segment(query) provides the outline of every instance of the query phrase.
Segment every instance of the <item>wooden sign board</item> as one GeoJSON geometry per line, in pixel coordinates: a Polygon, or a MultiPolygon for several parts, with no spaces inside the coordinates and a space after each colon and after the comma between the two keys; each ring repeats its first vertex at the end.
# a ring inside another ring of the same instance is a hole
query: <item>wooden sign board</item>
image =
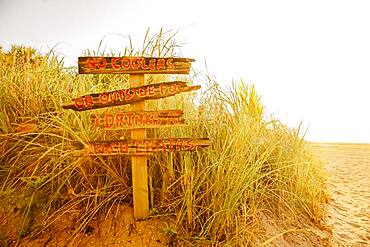
{"type": "Polygon", "coordinates": [[[92,115],[90,119],[93,125],[107,129],[131,129],[131,140],[113,141],[101,141],[93,142],[85,146],[80,146],[81,151],[86,155],[131,155],[133,199],[134,203],[134,215],[136,219],[143,219],[149,215],[148,187],[147,160],[146,155],[161,152],[192,151],[199,147],[204,147],[212,145],[208,138],[181,138],[159,139],[147,139],[147,133],[145,128],[180,125],[184,124],[183,114],[182,110],[149,111],[145,111],[145,100],[169,97],[180,93],[199,89],[201,86],[187,86],[186,82],[180,81],[162,83],[149,85],[145,85],[144,74],[186,74],[190,72],[191,63],[195,59],[181,58],[130,57],[78,57],[79,74],[130,74],[129,80],[130,88],[108,92],[87,95],[73,99],[74,104],[63,105],[63,109],[72,109],[76,111],[81,111],[128,104],[132,107],[130,112],[117,111],[113,113],[98,114],[92,115]]]}
{"type": "Polygon", "coordinates": [[[166,82],[157,84],[153,84],[137,87],[130,88],[108,92],[87,95],[77,98],[73,99],[74,104],[65,105],[61,106],[65,109],[71,109],[77,111],[82,111],[107,107],[129,104],[145,100],[152,99],[156,99],[169,97],[180,93],[200,89],[200,86],[187,86],[185,81],[174,81],[172,82],[166,82]]]}
{"type": "Polygon", "coordinates": [[[91,115],[90,118],[92,125],[97,127],[111,130],[116,129],[132,129],[153,128],[185,125],[185,122],[183,118],[183,112],[180,110],[164,110],[160,111],[151,111],[129,112],[117,111],[113,113],[109,112],[99,115],[91,115]]]}
{"type": "Polygon", "coordinates": [[[88,146],[84,148],[85,155],[149,155],[154,153],[163,152],[186,151],[193,151],[199,147],[205,147],[211,145],[211,143],[208,138],[171,138],[169,139],[147,139],[135,140],[113,141],[105,141],[91,142],[88,146]]]}
{"type": "Polygon", "coordinates": [[[192,62],[196,61],[194,59],[182,58],[166,58],[144,57],[79,57],[78,60],[79,74],[189,74],[191,65],[191,61],[192,62]]]}

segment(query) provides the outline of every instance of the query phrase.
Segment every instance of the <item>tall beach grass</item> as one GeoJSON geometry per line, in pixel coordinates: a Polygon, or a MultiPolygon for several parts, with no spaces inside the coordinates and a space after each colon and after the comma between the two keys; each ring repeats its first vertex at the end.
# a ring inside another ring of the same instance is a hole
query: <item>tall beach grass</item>
{"type": "MultiPolygon", "coordinates": [[[[234,83],[225,91],[217,83],[206,78],[203,82],[203,93],[196,98],[195,93],[187,93],[164,99],[147,102],[147,110],[182,109],[189,125],[184,127],[165,128],[148,130],[148,138],[180,137],[209,137],[213,146],[190,153],[162,153],[150,157],[148,166],[150,179],[152,216],[169,215],[176,219],[176,227],[179,237],[190,243],[198,241],[214,244],[237,246],[254,245],[268,241],[261,232],[260,219],[262,214],[288,215],[292,220],[306,217],[319,225],[325,213],[323,206],[327,198],[324,182],[325,178],[322,165],[312,153],[310,147],[304,140],[300,128],[290,129],[277,120],[265,115],[264,108],[254,87],[243,82],[234,83]]],[[[74,234],[81,232],[96,215],[104,213],[115,204],[132,203],[131,166],[129,158],[124,156],[110,157],[80,157],[71,143],[78,141],[85,144],[95,140],[111,140],[129,137],[129,131],[106,131],[90,126],[89,116],[92,112],[76,112],[61,109],[61,105],[78,96],[121,88],[128,85],[128,75],[78,75],[75,68],[65,68],[63,62],[51,53],[41,55],[31,48],[15,46],[8,52],[0,51],[0,197],[12,197],[16,202],[22,216],[19,227],[19,237],[35,236],[69,213],[76,211],[79,215],[74,234]]],[[[172,33],[161,32],[152,36],[146,35],[141,50],[129,46],[121,55],[170,56],[180,54],[172,33]]],[[[152,76],[146,75],[146,83],[157,83],[169,80],[168,76],[158,75],[152,76]]],[[[89,51],[85,54],[101,55],[101,53],[89,51]]],[[[103,109],[93,113],[108,111],[103,109]]]]}

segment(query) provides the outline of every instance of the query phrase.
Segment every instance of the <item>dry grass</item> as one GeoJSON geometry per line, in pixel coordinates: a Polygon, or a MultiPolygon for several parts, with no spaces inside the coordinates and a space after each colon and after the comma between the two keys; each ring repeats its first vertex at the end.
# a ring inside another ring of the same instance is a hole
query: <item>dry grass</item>
{"type": "MultiPolygon", "coordinates": [[[[322,220],[324,212],[321,207],[326,199],[322,165],[315,158],[303,139],[299,129],[291,130],[279,122],[264,115],[264,110],[254,87],[241,82],[233,85],[226,91],[210,80],[203,80],[207,89],[194,104],[194,93],[185,93],[174,97],[148,102],[148,110],[175,108],[183,109],[189,126],[149,130],[148,137],[209,137],[213,143],[212,147],[190,153],[162,153],[150,158],[149,172],[152,191],[151,206],[153,213],[161,215],[172,215],[177,218],[176,231],[184,240],[192,242],[201,240],[212,244],[245,245],[254,245],[260,241],[269,241],[260,234],[258,215],[266,212],[290,214],[293,219],[308,215],[316,224],[322,220]]],[[[77,96],[120,88],[127,83],[127,75],[76,75],[76,68],[64,68],[62,61],[55,58],[53,54],[39,55],[32,48],[14,47],[10,52],[0,52],[0,139],[0,197],[10,196],[19,202],[18,207],[22,214],[22,222],[19,228],[19,238],[40,233],[68,212],[79,209],[79,219],[76,223],[75,234],[83,230],[94,216],[118,203],[131,203],[132,197],[130,160],[126,157],[79,157],[71,144],[74,141],[87,142],[100,139],[116,139],[130,135],[124,131],[106,131],[93,128],[89,123],[90,111],[78,113],[61,109],[61,105],[77,96]],[[37,211],[45,212],[42,217],[35,216],[37,211]]],[[[161,32],[151,38],[147,32],[142,50],[136,50],[131,46],[121,55],[176,56],[177,47],[172,34],[161,32]]],[[[167,76],[146,76],[147,84],[168,80],[167,76]]]]}

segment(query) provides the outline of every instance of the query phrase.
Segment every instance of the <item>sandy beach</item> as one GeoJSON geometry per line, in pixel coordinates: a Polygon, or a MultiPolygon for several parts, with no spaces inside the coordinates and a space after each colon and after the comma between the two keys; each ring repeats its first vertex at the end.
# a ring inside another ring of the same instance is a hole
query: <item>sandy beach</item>
{"type": "Polygon", "coordinates": [[[333,227],[333,234],[335,246],[370,246],[370,145],[360,144],[320,144],[317,148],[320,158],[325,162],[327,171],[329,175],[327,185],[333,199],[329,202],[328,221],[333,227]]]}

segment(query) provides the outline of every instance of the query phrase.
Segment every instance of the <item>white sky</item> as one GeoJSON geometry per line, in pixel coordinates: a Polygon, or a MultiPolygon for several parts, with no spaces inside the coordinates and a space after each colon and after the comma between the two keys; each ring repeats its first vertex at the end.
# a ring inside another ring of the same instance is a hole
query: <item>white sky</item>
{"type": "MultiPolygon", "coordinates": [[[[297,0],[221,1],[206,1],[194,0],[180,1],[160,0],[152,1],[104,0],[0,0],[0,45],[8,49],[11,44],[19,44],[30,45],[38,49],[45,50],[57,45],[56,50],[66,55],[66,62],[76,65],[77,57],[86,49],[96,50],[103,36],[111,33],[128,34],[138,41],[137,47],[140,47],[145,31],[149,26],[153,33],[161,28],[180,30],[177,40],[185,44],[181,50],[184,56],[197,59],[193,67],[204,70],[204,58],[210,71],[222,85],[228,85],[233,80],[242,79],[248,83],[254,83],[268,112],[273,114],[292,127],[297,126],[301,120],[308,129],[307,140],[316,141],[349,142],[363,142],[370,143],[370,99],[369,95],[370,71],[370,1],[351,0],[343,1],[316,0],[304,1],[297,0]]],[[[105,40],[106,47],[117,52],[128,44],[126,39],[117,35],[109,35],[105,40]]]]}

